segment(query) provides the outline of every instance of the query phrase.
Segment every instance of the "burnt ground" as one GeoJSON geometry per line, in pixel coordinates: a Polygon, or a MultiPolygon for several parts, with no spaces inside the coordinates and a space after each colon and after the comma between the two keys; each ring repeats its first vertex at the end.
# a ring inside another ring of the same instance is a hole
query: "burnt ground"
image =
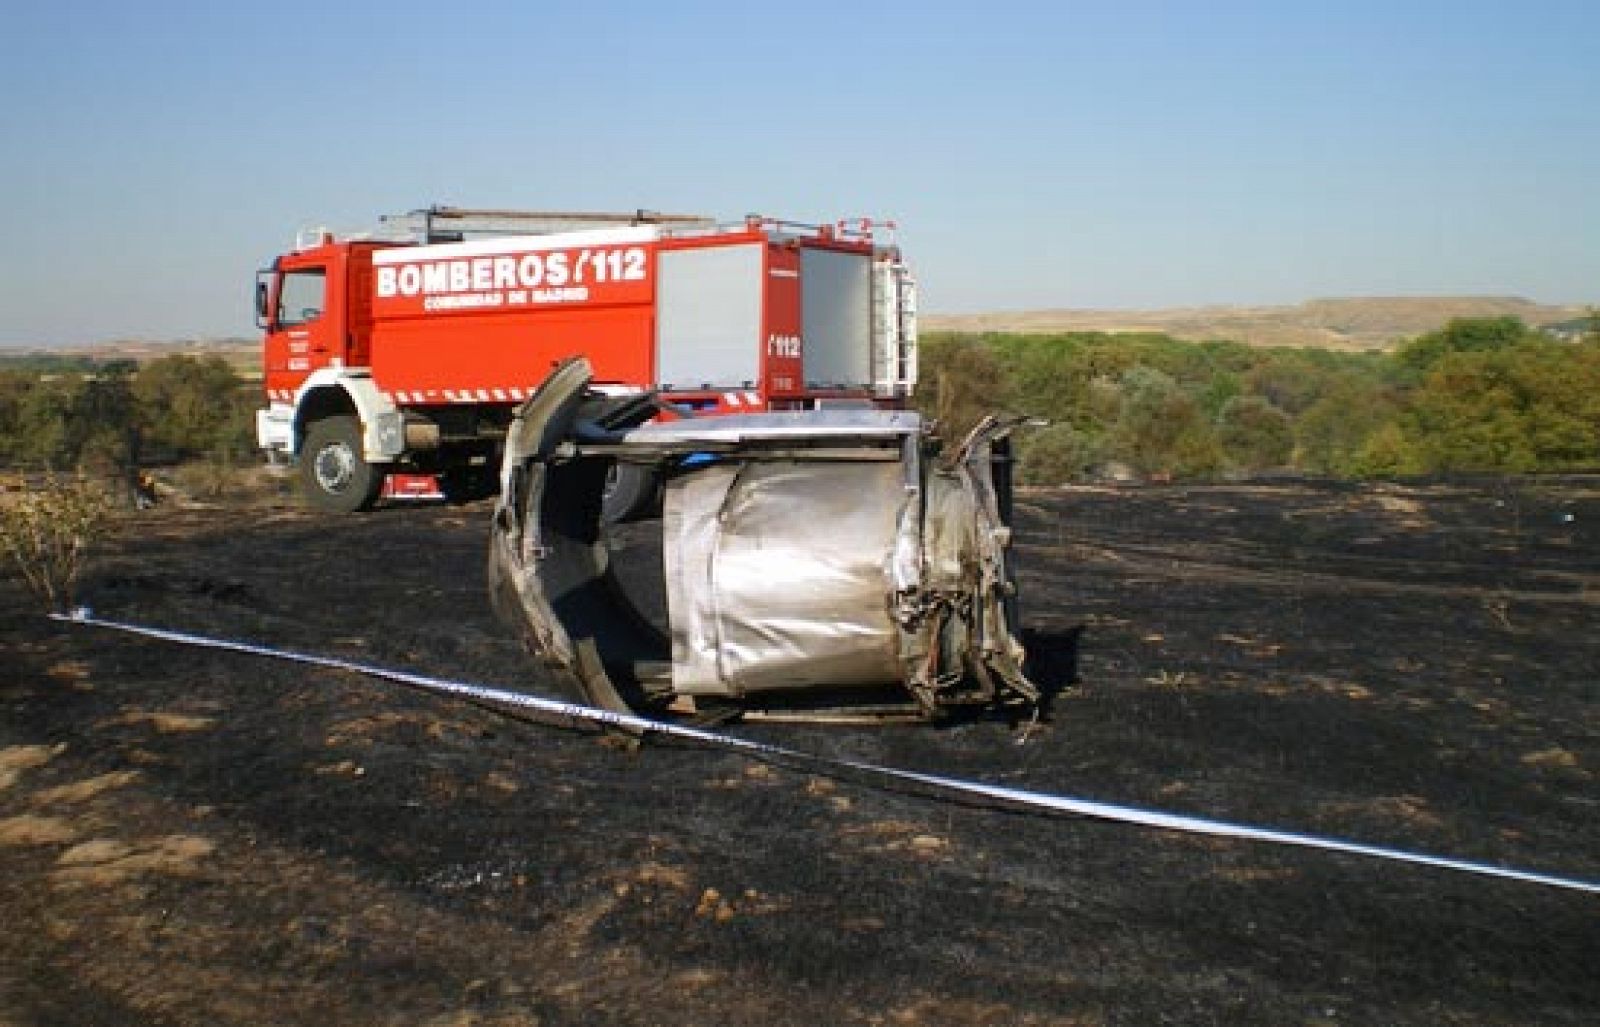
{"type": "MultiPolygon", "coordinates": [[[[160,1023],[1593,1023],[1600,1014],[1600,896],[1368,859],[964,806],[680,745],[651,743],[636,751],[370,679],[47,622],[11,580],[0,595],[0,1023],[160,1023]]],[[[1037,672],[1063,685],[1053,721],[1020,745],[1007,725],[832,727],[742,723],[734,734],[857,759],[1600,879],[1600,647],[1600,478],[1399,486],[1302,483],[1035,491],[1019,496],[1017,539],[1037,672]]],[[[489,614],[482,585],[488,506],[399,509],[342,519],[270,504],[206,511],[159,509],[124,524],[87,577],[83,595],[99,615],[265,642],[502,685],[538,687],[534,665],[489,614]]]]}

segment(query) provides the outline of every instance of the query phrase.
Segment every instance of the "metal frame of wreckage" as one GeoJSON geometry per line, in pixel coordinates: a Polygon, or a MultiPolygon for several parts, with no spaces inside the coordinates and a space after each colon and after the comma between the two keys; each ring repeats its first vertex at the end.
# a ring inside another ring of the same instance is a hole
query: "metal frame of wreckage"
{"type": "Polygon", "coordinates": [[[521,631],[570,695],[602,709],[659,715],[691,705],[701,715],[746,713],[823,719],[912,715],[930,719],[958,707],[989,707],[1026,716],[1037,711],[1041,692],[1025,675],[1012,565],[1009,433],[1018,422],[988,418],[952,451],[936,458],[927,427],[915,412],[843,409],[652,421],[663,409],[651,394],[618,397],[592,392],[589,362],[576,357],[560,365],[517,414],[507,437],[490,543],[489,585],[496,612],[521,631]],[[662,559],[670,630],[663,635],[613,576],[601,509],[609,471],[621,463],[650,466],[662,476],[662,559]]]}

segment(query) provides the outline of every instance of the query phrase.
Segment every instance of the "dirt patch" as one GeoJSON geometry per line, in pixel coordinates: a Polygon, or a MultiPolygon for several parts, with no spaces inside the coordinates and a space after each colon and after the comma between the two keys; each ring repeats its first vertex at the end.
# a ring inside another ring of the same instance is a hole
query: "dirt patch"
{"type": "Polygon", "coordinates": [[[196,873],[202,860],[215,850],[215,844],[205,838],[183,835],[176,835],[129,844],[113,839],[96,839],[75,845],[59,855],[53,877],[56,883],[65,886],[108,886],[120,883],[131,876],[147,873],[184,876],[196,873]]]}
{"type": "Polygon", "coordinates": [[[1366,820],[1378,831],[1419,835],[1441,830],[1445,825],[1444,819],[1429,809],[1426,800],[1417,796],[1384,796],[1358,802],[1332,802],[1323,807],[1323,815],[1334,822],[1348,823],[1354,820],[1366,820]]]}
{"type": "Polygon", "coordinates": [[[23,772],[44,765],[67,748],[63,743],[54,746],[38,745],[15,745],[0,749],[0,790],[9,787],[21,778],[23,772]]]}
{"type": "Polygon", "coordinates": [[[61,660],[46,669],[47,676],[58,682],[66,683],[76,686],[83,686],[90,678],[91,670],[89,664],[80,660],[61,660]]]}
{"type": "Polygon", "coordinates": [[[214,726],[215,718],[168,712],[131,711],[103,722],[100,726],[148,726],[163,734],[173,734],[188,733],[208,730],[214,726]]]}
{"type": "Polygon", "coordinates": [[[0,820],[0,845],[23,846],[54,845],[69,841],[77,836],[78,832],[70,821],[55,817],[30,814],[17,815],[0,820]]]}
{"type": "Polygon", "coordinates": [[[1382,492],[1376,492],[1371,497],[1374,505],[1381,511],[1392,516],[1392,521],[1395,526],[1408,530],[1424,530],[1429,527],[1430,523],[1426,516],[1423,502],[1412,496],[1382,492]]]}
{"type": "Polygon", "coordinates": [[[1571,750],[1559,746],[1524,754],[1521,758],[1523,763],[1530,766],[1545,768],[1579,769],[1579,757],[1571,750]]]}
{"type": "Polygon", "coordinates": [[[441,739],[446,728],[435,718],[422,713],[383,712],[379,714],[352,718],[335,723],[327,734],[326,742],[329,746],[368,745],[378,739],[398,740],[406,737],[436,741],[441,739]]]}
{"type": "Polygon", "coordinates": [[[41,805],[82,803],[93,799],[108,791],[126,787],[139,779],[139,771],[116,771],[86,779],[40,790],[33,793],[32,800],[41,805]]]}

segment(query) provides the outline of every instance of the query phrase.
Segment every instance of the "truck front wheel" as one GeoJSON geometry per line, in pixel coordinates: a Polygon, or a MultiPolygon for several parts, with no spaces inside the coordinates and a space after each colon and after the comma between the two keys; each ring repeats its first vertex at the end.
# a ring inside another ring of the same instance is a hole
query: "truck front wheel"
{"type": "Polygon", "coordinates": [[[300,481],[303,494],[311,505],[327,511],[349,513],[371,508],[380,493],[385,475],[377,468],[362,459],[360,422],[353,416],[333,416],[314,421],[309,428],[300,455],[300,481]]]}

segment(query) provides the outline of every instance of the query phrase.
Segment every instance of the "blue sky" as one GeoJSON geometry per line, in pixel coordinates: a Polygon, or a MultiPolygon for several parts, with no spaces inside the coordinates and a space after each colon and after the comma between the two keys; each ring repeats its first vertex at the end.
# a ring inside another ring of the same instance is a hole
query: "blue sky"
{"type": "Polygon", "coordinates": [[[734,218],[753,211],[807,221],[866,214],[897,219],[929,311],[1282,303],[1329,295],[1514,294],[1551,302],[1600,303],[1600,2],[1365,2],[753,3],[74,3],[8,5],[0,50],[0,192],[8,206],[0,252],[0,345],[252,333],[247,305],[252,272],[308,225],[368,229],[380,214],[429,205],[684,211],[734,218]]]}

